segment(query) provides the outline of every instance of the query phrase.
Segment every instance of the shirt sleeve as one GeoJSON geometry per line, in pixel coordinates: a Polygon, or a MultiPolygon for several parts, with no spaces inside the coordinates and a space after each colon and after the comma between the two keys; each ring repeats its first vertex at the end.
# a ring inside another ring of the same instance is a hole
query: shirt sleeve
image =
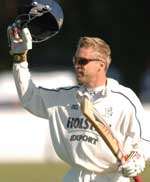
{"type": "Polygon", "coordinates": [[[31,77],[28,67],[28,63],[27,62],[23,62],[21,63],[14,63],[13,66],[13,74],[17,90],[19,98],[23,107],[30,111],[31,113],[35,114],[35,115],[46,119],[48,118],[46,108],[40,93],[40,89],[33,83],[31,77]]]}
{"type": "Polygon", "coordinates": [[[149,150],[150,144],[150,139],[149,124],[147,116],[146,118],[146,113],[142,104],[140,100],[133,91],[130,91],[129,95],[130,99],[130,104],[131,102],[132,108],[133,108],[131,114],[130,119],[131,125],[130,123],[129,131],[131,135],[134,134],[133,137],[133,145],[136,147],[134,148],[140,151],[140,152],[144,154],[146,160],[150,160],[150,154],[149,150]],[[136,144],[137,142],[137,146],[136,144]]]}

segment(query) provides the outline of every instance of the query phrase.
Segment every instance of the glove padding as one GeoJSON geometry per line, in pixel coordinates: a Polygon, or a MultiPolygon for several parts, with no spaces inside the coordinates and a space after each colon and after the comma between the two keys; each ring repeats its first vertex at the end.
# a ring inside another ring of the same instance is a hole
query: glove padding
{"type": "Polygon", "coordinates": [[[10,48],[10,53],[11,55],[18,54],[26,53],[27,51],[32,49],[32,38],[30,32],[28,28],[23,28],[22,30],[19,28],[14,24],[13,25],[8,27],[7,32],[8,40],[10,48]]]}
{"type": "Polygon", "coordinates": [[[142,155],[137,152],[136,153],[131,159],[127,160],[124,164],[120,166],[120,168],[122,172],[123,176],[128,177],[134,177],[138,175],[139,174],[144,171],[145,165],[145,160],[143,156],[144,155],[142,155]]]}

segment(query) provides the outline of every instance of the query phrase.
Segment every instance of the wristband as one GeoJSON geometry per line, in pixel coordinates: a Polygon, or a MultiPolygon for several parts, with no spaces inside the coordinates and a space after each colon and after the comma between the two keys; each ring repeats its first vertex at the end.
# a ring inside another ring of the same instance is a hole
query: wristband
{"type": "Polygon", "coordinates": [[[13,57],[13,62],[16,63],[20,63],[26,61],[27,61],[27,54],[25,53],[21,53],[23,54],[14,54],[13,57]]]}

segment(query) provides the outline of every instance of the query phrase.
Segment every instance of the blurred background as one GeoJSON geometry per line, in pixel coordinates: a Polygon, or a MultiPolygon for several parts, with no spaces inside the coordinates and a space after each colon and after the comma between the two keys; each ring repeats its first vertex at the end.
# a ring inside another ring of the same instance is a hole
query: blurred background
{"type": "MultiPolygon", "coordinates": [[[[97,36],[102,38],[109,43],[112,50],[112,64],[107,75],[116,79],[126,86],[134,90],[142,102],[148,118],[150,115],[150,29],[150,14],[148,2],[132,0],[113,1],[109,0],[88,0],[84,1],[74,0],[64,1],[66,0],[60,0],[64,13],[64,24],[59,34],[45,42],[41,44],[33,44],[33,49],[29,54],[29,66],[33,76],[34,81],[39,85],[49,88],[55,88],[61,86],[75,85],[72,59],[76,46],[77,42],[81,36],[97,36]]],[[[14,20],[17,15],[17,7],[21,4],[28,2],[25,0],[0,0],[0,51],[0,141],[0,178],[4,182],[22,181],[40,181],[44,182],[49,181],[60,181],[62,174],[69,168],[57,156],[54,151],[51,142],[49,130],[48,121],[43,120],[32,115],[26,111],[20,106],[12,76],[12,63],[11,58],[8,53],[9,51],[6,32],[8,27],[14,20]],[[59,175],[52,172],[52,169],[61,169],[53,171],[60,171],[59,175]],[[32,170],[32,176],[30,173],[32,170]],[[33,175],[35,171],[35,176],[33,175]]],[[[145,181],[149,179],[150,176],[145,175],[145,181]]]]}

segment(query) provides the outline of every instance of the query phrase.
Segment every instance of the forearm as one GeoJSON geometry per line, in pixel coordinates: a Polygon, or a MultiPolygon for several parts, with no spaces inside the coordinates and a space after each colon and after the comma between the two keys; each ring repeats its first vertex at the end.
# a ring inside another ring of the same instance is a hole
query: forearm
{"type": "Polygon", "coordinates": [[[8,39],[10,48],[10,52],[9,52],[12,57],[13,63],[13,75],[14,77],[17,90],[20,100],[24,108],[28,109],[30,112],[40,117],[42,117],[47,118],[47,114],[45,108],[43,104],[43,99],[40,94],[40,90],[35,86],[30,77],[30,73],[28,67],[27,59],[27,55],[28,51],[32,49],[32,38],[30,32],[28,28],[19,29],[18,27],[13,25],[13,26],[8,27],[8,39]]]}
{"type": "Polygon", "coordinates": [[[40,94],[40,90],[35,85],[32,81],[30,77],[30,73],[28,67],[28,63],[25,61],[21,63],[14,63],[13,66],[13,74],[15,81],[16,86],[19,97],[23,107],[29,111],[37,116],[47,119],[47,114],[42,97],[40,94]]]}
{"type": "Polygon", "coordinates": [[[20,98],[21,100],[23,96],[24,96],[28,89],[30,80],[30,73],[28,69],[28,65],[27,61],[24,61],[20,63],[13,63],[13,74],[17,90],[18,94],[20,98]]]}

